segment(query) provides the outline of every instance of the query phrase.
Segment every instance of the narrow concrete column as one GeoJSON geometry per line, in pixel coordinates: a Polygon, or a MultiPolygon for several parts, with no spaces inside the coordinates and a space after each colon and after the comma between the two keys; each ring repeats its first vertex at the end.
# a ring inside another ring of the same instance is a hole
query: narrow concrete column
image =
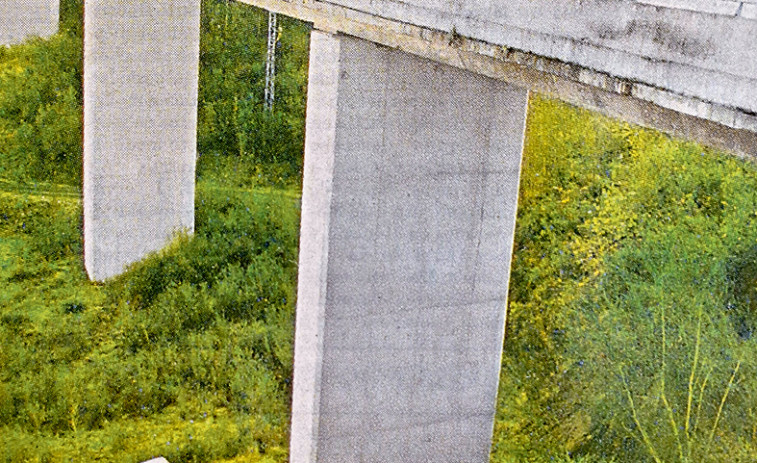
{"type": "Polygon", "coordinates": [[[527,97],[525,90],[350,37],[313,31],[311,41],[296,333],[291,462],[488,462],[502,347],[527,97]]]}
{"type": "Polygon", "coordinates": [[[59,13],[59,0],[0,0],[0,45],[8,45],[21,42],[27,38],[36,36],[47,37],[54,34],[58,31],[59,13]]]}
{"type": "Polygon", "coordinates": [[[121,0],[87,0],[85,7],[84,70],[84,231],[85,265],[91,279],[100,280],[119,274],[129,264],[162,247],[180,230],[192,231],[194,223],[194,176],[195,172],[200,0],[125,1],[121,0]]]}

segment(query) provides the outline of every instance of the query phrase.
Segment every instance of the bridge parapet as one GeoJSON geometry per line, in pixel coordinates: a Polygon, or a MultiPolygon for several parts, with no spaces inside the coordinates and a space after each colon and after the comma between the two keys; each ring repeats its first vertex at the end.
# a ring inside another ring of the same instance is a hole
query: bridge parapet
{"type": "Polygon", "coordinates": [[[247,3],[312,22],[320,29],[348,34],[554,96],[572,103],[646,126],[744,154],[757,154],[757,96],[753,91],[757,83],[757,18],[755,1],[715,0],[560,0],[549,1],[517,0],[510,1],[338,0],[323,1],[285,0],[241,0],[247,3]]]}

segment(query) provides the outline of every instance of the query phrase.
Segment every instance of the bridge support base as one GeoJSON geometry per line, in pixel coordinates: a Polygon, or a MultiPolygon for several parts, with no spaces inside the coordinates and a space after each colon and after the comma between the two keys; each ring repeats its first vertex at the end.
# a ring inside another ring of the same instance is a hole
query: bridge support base
{"type": "Polygon", "coordinates": [[[488,462],[501,356],[527,97],[525,90],[350,37],[312,31],[296,331],[291,462],[488,462]]]}
{"type": "Polygon", "coordinates": [[[108,0],[88,0],[85,9],[84,70],[84,231],[85,265],[91,279],[101,280],[120,274],[127,265],[164,246],[176,231],[193,230],[199,40],[200,0],[167,0],[159,2],[108,0]]]}
{"type": "Polygon", "coordinates": [[[0,5],[0,45],[9,45],[21,42],[27,38],[36,36],[47,37],[54,34],[58,31],[59,13],[59,0],[1,0],[0,5]]]}

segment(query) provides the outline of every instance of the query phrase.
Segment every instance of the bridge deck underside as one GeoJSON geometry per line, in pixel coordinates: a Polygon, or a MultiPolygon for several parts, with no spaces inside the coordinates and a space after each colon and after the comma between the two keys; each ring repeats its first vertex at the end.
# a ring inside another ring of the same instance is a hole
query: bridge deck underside
{"type": "Polygon", "coordinates": [[[750,156],[757,154],[757,95],[753,91],[757,84],[757,21],[750,15],[754,4],[747,2],[732,14],[714,14],[706,9],[663,7],[654,2],[624,0],[550,1],[517,0],[512,2],[481,1],[359,0],[306,1],[300,0],[241,0],[247,3],[312,22],[319,29],[348,34],[547,94],[612,116],[750,156]]]}

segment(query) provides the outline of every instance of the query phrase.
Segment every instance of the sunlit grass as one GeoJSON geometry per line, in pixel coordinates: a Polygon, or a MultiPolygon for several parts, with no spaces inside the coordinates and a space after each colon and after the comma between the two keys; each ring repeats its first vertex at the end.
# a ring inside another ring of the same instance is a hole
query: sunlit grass
{"type": "Polygon", "coordinates": [[[522,179],[510,292],[509,313],[492,461],[515,462],[577,457],[624,462],[650,461],[683,462],[755,461],[757,452],[754,428],[757,403],[755,324],[753,310],[754,258],[757,241],[757,169],[754,163],[614,121],[549,100],[536,98],[532,103],[522,179]]]}

